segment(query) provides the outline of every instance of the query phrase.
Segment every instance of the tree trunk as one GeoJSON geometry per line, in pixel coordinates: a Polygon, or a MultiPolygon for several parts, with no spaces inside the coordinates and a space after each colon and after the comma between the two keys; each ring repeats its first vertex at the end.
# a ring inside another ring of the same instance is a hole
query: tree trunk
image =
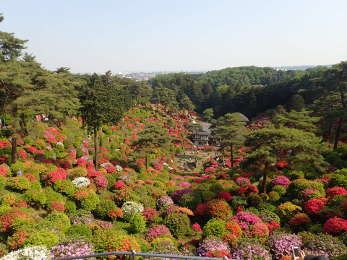
{"type": "Polygon", "coordinates": [[[327,132],[328,138],[327,136],[327,140],[330,144],[332,131],[333,123],[331,120],[329,123],[328,130],[328,134],[327,132]]]}
{"type": "Polygon", "coordinates": [[[22,130],[22,132],[26,135],[28,135],[28,132],[26,120],[24,115],[22,114],[21,113],[20,120],[20,126],[22,130]]]}
{"type": "Polygon", "coordinates": [[[338,121],[338,124],[336,130],[334,142],[333,150],[336,150],[338,147],[338,145],[340,137],[343,121],[343,119],[341,116],[338,121]]]}
{"type": "Polygon", "coordinates": [[[268,163],[265,163],[265,166],[263,170],[263,177],[261,187],[263,193],[267,194],[267,190],[266,186],[267,182],[267,177],[269,165],[268,163]]]}
{"type": "Polygon", "coordinates": [[[262,185],[261,183],[262,191],[262,192],[266,194],[267,193],[266,188],[267,176],[267,172],[268,171],[264,170],[263,174],[262,185]]]}
{"type": "Polygon", "coordinates": [[[16,161],[17,157],[17,141],[16,137],[13,137],[12,135],[11,142],[11,162],[13,165],[16,161]]]}
{"type": "Polygon", "coordinates": [[[234,166],[234,159],[233,150],[233,146],[231,143],[230,148],[230,158],[231,168],[235,167],[234,166]]]}
{"type": "Polygon", "coordinates": [[[94,156],[93,161],[95,169],[97,169],[97,161],[98,145],[97,138],[98,138],[97,134],[97,130],[95,127],[93,133],[94,131],[94,156]]]}

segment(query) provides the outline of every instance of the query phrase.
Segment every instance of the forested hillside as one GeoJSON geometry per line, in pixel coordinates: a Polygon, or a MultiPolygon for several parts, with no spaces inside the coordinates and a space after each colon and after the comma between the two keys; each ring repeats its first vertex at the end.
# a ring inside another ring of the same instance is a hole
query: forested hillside
{"type": "Polygon", "coordinates": [[[86,255],[94,253],[135,250],[139,252],[236,258],[244,260],[293,260],[293,247],[299,247],[305,255],[323,255],[335,260],[347,260],[347,113],[346,109],[347,63],[343,62],[328,68],[322,67],[299,71],[282,71],[269,68],[247,67],[229,68],[197,75],[179,74],[160,75],[146,82],[116,77],[110,71],[103,74],[73,74],[65,66],[52,71],[46,69],[31,55],[24,53],[26,41],[19,39],[12,33],[0,32],[0,260],[45,259],[86,255]]]}

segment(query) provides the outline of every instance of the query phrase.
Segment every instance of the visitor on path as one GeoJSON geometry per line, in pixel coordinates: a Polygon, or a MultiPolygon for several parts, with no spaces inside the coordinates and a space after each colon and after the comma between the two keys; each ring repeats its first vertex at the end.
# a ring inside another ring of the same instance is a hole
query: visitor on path
{"type": "Polygon", "coordinates": [[[293,259],[296,260],[294,259],[303,260],[329,260],[329,258],[325,256],[317,256],[309,255],[305,255],[304,251],[300,250],[300,257],[298,258],[293,255],[293,259]]]}

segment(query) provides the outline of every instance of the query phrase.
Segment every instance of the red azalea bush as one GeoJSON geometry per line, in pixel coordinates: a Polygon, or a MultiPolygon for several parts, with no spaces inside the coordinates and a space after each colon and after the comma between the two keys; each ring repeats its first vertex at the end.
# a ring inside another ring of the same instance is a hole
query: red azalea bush
{"type": "Polygon", "coordinates": [[[203,203],[199,204],[196,207],[195,212],[194,210],[195,215],[199,216],[203,216],[203,215],[207,214],[208,210],[208,208],[207,204],[203,203]]]}
{"type": "Polygon", "coordinates": [[[9,175],[11,171],[10,172],[10,167],[6,164],[1,164],[0,167],[0,175],[4,176],[8,176],[9,175]]]}
{"type": "Polygon", "coordinates": [[[148,221],[152,221],[158,217],[159,215],[159,213],[156,209],[152,208],[145,208],[141,213],[145,218],[148,221]]]}
{"type": "Polygon", "coordinates": [[[321,210],[326,204],[327,203],[327,199],[325,198],[314,198],[310,199],[304,203],[304,208],[307,213],[312,214],[318,214],[321,210]]]}
{"type": "Polygon", "coordinates": [[[292,217],[289,221],[288,223],[292,225],[302,225],[310,223],[311,221],[310,217],[307,214],[303,213],[298,213],[292,217]]]}
{"type": "Polygon", "coordinates": [[[336,235],[340,234],[346,231],[347,231],[347,220],[342,218],[336,217],[335,217],[328,219],[324,224],[324,232],[331,234],[336,235]]]}
{"type": "Polygon", "coordinates": [[[340,187],[336,186],[331,188],[330,188],[326,190],[327,195],[331,198],[335,196],[343,195],[347,195],[347,191],[344,187],[340,187]]]}
{"type": "Polygon", "coordinates": [[[252,237],[263,238],[264,238],[268,237],[270,232],[268,227],[266,223],[258,222],[251,226],[250,231],[251,231],[250,233],[252,237]]]}
{"type": "Polygon", "coordinates": [[[192,230],[193,230],[200,233],[201,231],[202,233],[202,230],[199,224],[198,223],[194,223],[192,226],[192,230]]]}
{"type": "Polygon", "coordinates": [[[62,168],[57,168],[55,171],[51,172],[46,175],[47,180],[51,183],[53,183],[59,180],[65,180],[67,178],[68,174],[66,170],[62,168]]]}
{"type": "Polygon", "coordinates": [[[221,192],[219,192],[217,196],[218,198],[224,200],[228,201],[232,200],[232,196],[229,192],[225,191],[221,192]]]}
{"type": "Polygon", "coordinates": [[[102,189],[103,189],[107,188],[108,182],[108,181],[106,177],[102,175],[100,175],[95,178],[94,179],[95,185],[96,183],[97,188],[102,189]]]}

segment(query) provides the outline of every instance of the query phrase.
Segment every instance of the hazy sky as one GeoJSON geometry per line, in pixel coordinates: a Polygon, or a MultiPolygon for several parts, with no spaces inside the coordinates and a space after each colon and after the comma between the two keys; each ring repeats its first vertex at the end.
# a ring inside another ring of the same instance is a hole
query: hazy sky
{"type": "Polygon", "coordinates": [[[33,53],[46,68],[53,69],[62,66],[69,66],[73,72],[103,72],[110,70],[114,72],[145,71],[188,71],[217,69],[230,66],[254,65],[265,66],[320,64],[333,64],[347,59],[347,0],[121,0],[0,0],[0,10],[5,16],[5,21],[0,24],[0,30],[16,33],[17,37],[28,39],[28,52],[33,53]]]}

